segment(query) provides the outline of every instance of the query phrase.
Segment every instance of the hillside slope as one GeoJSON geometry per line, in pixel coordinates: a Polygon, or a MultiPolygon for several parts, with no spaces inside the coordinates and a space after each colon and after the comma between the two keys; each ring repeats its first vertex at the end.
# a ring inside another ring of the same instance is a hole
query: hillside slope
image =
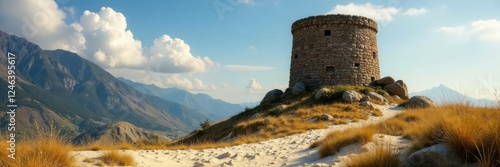
{"type": "MultiPolygon", "coordinates": [[[[16,87],[19,110],[26,110],[18,115],[17,120],[19,132],[30,133],[34,131],[34,121],[41,125],[42,129],[52,123],[57,127],[63,128],[63,131],[71,136],[74,136],[89,129],[108,123],[120,120],[125,121],[142,128],[168,132],[173,137],[178,137],[196,128],[207,117],[180,104],[164,100],[158,97],[143,94],[117,79],[95,64],[82,58],[76,54],[62,50],[47,51],[28,41],[19,37],[0,32],[0,54],[5,55],[9,52],[16,55],[16,71],[17,83],[16,87]]],[[[2,90],[6,89],[6,75],[1,75],[0,84],[2,90]]],[[[2,65],[2,70],[6,72],[6,55],[0,58],[2,65]]],[[[0,127],[6,126],[8,117],[4,116],[0,120],[0,127]]],[[[0,114],[6,112],[6,108],[0,108],[0,114]]],[[[7,101],[3,95],[0,100],[7,101]]]]}

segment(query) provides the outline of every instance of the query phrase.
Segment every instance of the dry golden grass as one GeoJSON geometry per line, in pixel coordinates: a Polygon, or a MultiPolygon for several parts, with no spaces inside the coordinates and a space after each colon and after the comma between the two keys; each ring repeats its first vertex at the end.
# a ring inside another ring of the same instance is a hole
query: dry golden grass
{"type": "Polygon", "coordinates": [[[389,148],[381,147],[377,147],[375,150],[365,153],[357,155],[348,159],[344,161],[346,167],[397,167],[402,166],[402,164],[399,160],[400,153],[391,151],[389,148]]]}
{"type": "Polygon", "coordinates": [[[393,135],[402,135],[406,138],[412,140],[412,144],[410,147],[410,153],[439,143],[447,143],[454,150],[468,163],[473,163],[478,162],[483,166],[500,166],[500,108],[473,107],[472,105],[466,105],[454,104],[433,108],[408,110],[395,116],[395,117],[375,125],[365,127],[333,132],[324,139],[314,142],[311,147],[320,146],[319,154],[322,157],[335,154],[342,147],[355,142],[366,141],[369,139],[368,134],[379,133],[393,135]],[[360,136],[366,136],[360,141],[360,136]]]}
{"type": "MultiPolygon", "coordinates": [[[[48,167],[61,166],[70,167],[74,166],[75,159],[68,153],[73,149],[71,145],[67,144],[66,140],[59,136],[59,132],[54,130],[47,132],[43,132],[38,130],[39,133],[32,138],[24,141],[20,141],[16,143],[16,151],[15,158],[17,159],[12,159],[7,156],[10,153],[6,148],[10,147],[7,142],[0,142],[0,147],[3,149],[0,149],[0,166],[17,167],[48,167]]],[[[8,141],[3,136],[1,141],[8,141]]]]}
{"type": "Polygon", "coordinates": [[[100,158],[104,164],[111,166],[134,166],[135,164],[135,162],[132,156],[128,154],[114,150],[110,150],[112,151],[108,151],[104,152],[100,158]]]}
{"type": "Polygon", "coordinates": [[[319,141],[313,142],[310,146],[311,148],[319,146],[319,153],[320,157],[324,157],[336,154],[340,151],[340,149],[348,145],[356,143],[363,144],[372,141],[372,137],[376,132],[376,128],[373,126],[366,126],[368,127],[350,129],[339,131],[335,131],[329,134],[323,139],[319,141]]]}
{"type": "Polygon", "coordinates": [[[222,146],[233,145],[258,142],[270,139],[288,136],[294,134],[306,132],[308,130],[325,128],[329,125],[347,124],[350,122],[357,122],[368,119],[372,115],[381,116],[382,113],[371,108],[361,106],[357,103],[347,104],[339,100],[344,90],[354,90],[359,91],[363,89],[367,91],[375,91],[377,90],[353,86],[333,86],[327,88],[331,91],[327,93],[319,100],[314,99],[315,92],[311,92],[298,96],[287,96],[283,97],[279,100],[262,104],[252,109],[249,108],[241,113],[221,122],[215,123],[192,135],[180,140],[173,144],[166,146],[169,148],[176,148],[180,147],[184,148],[191,147],[197,148],[199,144],[211,147],[219,145],[219,140],[232,132],[232,141],[222,141],[222,146]],[[319,119],[322,114],[328,114],[334,118],[327,121],[312,121],[319,119]],[[260,116],[256,118],[249,118],[258,113],[260,116]],[[286,108],[278,108],[279,105],[286,105],[286,108]]]}

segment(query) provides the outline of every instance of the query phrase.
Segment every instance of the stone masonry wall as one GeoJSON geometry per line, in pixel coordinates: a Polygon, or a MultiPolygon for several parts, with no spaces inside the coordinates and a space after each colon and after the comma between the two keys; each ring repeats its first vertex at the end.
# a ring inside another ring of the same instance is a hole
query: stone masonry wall
{"type": "Polygon", "coordinates": [[[290,73],[289,87],[293,87],[296,82],[302,82],[308,87],[313,88],[324,85],[349,85],[366,86],[371,82],[380,78],[380,74],[376,34],[378,30],[376,22],[365,17],[346,15],[324,15],[322,16],[314,16],[298,20],[292,24],[293,42],[290,73]]]}

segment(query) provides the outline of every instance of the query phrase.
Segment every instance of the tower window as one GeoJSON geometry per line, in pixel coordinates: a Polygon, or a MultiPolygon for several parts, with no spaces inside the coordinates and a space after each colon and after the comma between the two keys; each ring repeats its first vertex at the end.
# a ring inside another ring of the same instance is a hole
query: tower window
{"type": "Polygon", "coordinates": [[[375,77],[371,77],[371,81],[374,82],[375,81],[375,77]]]}
{"type": "Polygon", "coordinates": [[[356,67],[360,67],[360,63],[354,63],[355,68],[356,67]]]}
{"type": "Polygon", "coordinates": [[[297,59],[298,57],[297,53],[296,55],[295,53],[294,58],[297,59]]]}
{"type": "Polygon", "coordinates": [[[326,72],[330,74],[334,72],[335,71],[335,67],[331,66],[327,66],[326,68],[326,72]]]}
{"type": "Polygon", "coordinates": [[[330,36],[331,34],[331,30],[325,30],[324,33],[325,36],[330,36]]]}
{"type": "Polygon", "coordinates": [[[377,56],[376,52],[373,52],[373,58],[376,59],[377,57],[377,56]]]}

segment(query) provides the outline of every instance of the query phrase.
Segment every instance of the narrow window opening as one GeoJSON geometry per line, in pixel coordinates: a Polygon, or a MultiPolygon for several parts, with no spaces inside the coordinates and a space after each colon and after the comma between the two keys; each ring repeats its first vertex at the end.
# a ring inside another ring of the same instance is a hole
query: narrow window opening
{"type": "Polygon", "coordinates": [[[331,34],[331,30],[325,30],[324,33],[325,36],[330,36],[331,34]]]}
{"type": "Polygon", "coordinates": [[[377,57],[377,56],[376,52],[373,52],[373,58],[376,59],[377,57]]]}
{"type": "Polygon", "coordinates": [[[326,68],[326,72],[330,74],[334,72],[335,72],[335,67],[331,66],[327,66],[326,68]]]}
{"type": "Polygon", "coordinates": [[[375,77],[371,77],[371,81],[374,82],[375,81],[375,77]]]}
{"type": "Polygon", "coordinates": [[[354,63],[355,68],[356,67],[360,67],[360,63],[354,63]]]}
{"type": "Polygon", "coordinates": [[[295,53],[294,58],[297,59],[298,57],[297,53],[296,55],[295,53]]]}

